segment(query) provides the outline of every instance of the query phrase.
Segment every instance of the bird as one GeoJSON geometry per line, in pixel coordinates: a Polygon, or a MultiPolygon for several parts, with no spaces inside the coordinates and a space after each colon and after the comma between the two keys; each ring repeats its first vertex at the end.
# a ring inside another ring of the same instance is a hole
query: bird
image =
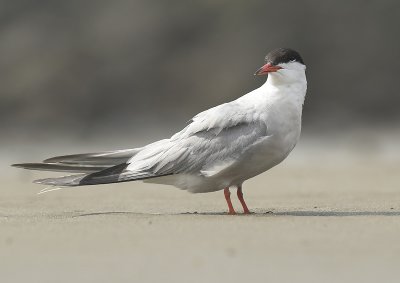
{"type": "Polygon", "coordinates": [[[244,199],[242,186],[245,181],[258,175],[281,163],[294,148],[300,137],[301,129],[302,111],[307,89],[306,67],[302,58],[298,52],[289,48],[278,48],[271,51],[266,55],[264,64],[255,72],[254,76],[267,76],[266,82],[258,88],[232,101],[213,107],[194,116],[182,130],[168,138],[160,140],[138,148],[101,152],[59,156],[47,159],[40,163],[29,163],[13,164],[14,167],[36,170],[78,173],[61,177],[40,179],[33,182],[58,188],[115,183],[131,181],[141,181],[149,183],[171,185],[193,193],[204,193],[218,191],[223,191],[228,208],[228,214],[232,215],[237,214],[231,202],[230,189],[237,188],[237,196],[243,208],[243,215],[251,213],[244,199]]]}

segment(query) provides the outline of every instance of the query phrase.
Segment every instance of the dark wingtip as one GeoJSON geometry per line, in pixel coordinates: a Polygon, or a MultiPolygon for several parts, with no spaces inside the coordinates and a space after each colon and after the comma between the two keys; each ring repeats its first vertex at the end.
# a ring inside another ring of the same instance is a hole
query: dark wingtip
{"type": "Polygon", "coordinates": [[[9,166],[13,167],[20,168],[25,168],[24,165],[26,164],[12,164],[9,166]]]}
{"type": "Polygon", "coordinates": [[[33,163],[22,163],[18,164],[12,164],[11,167],[19,168],[23,169],[34,170],[40,170],[42,169],[37,166],[40,165],[40,166],[43,164],[33,163]]]}
{"type": "Polygon", "coordinates": [[[60,163],[67,162],[80,161],[78,160],[84,157],[88,157],[88,155],[93,155],[90,157],[95,157],[96,155],[108,153],[109,152],[104,152],[100,153],[92,153],[74,154],[57,156],[45,159],[43,162],[44,163],[57,163],[62,162],[60,163]]]}
{"type": "Polygon", "coordinates": [[[63,155],[65,156],[59,156],[45,159],[44,161],[43,159],[43,163],[56,163],[60,161],[61,160],[63,160],[69,156],[67,155],[63,155]]]}

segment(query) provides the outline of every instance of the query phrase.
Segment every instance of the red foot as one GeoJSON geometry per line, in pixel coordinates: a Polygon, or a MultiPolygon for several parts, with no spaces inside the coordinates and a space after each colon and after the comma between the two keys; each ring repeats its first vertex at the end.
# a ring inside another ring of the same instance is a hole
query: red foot
{"type": "Polygon", "coordinates": [[[241,186],[239,186],[237,190],[237,195],[240,202],[243,208],[243,213],[246,214],[250,214],[250,212],[247,206],[243,197],[243,194],[241,186]]]}
{"type": "Polygon", "coordinates": [[[233,207],[230,197],[230,193],[229,188],[225,188],[224,191],[225,198],[228,206],[229,211],[228,214],[231,215],[235,215],[236,213],[233,207]]]}

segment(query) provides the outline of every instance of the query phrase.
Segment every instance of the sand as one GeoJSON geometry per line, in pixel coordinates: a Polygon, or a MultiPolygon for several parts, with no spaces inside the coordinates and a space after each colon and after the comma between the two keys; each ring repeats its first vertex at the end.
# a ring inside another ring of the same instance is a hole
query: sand
{"type": "MultiPolygon", "coordinates": [[[[298,153],[296,157],[288,160],[280,166],[244,184],[244,192],[249,206],[254,213],[248,216],[230,216],[225,214],[226,207],[222,192],[195,195],[170,187],[139,183],[130,183],[71,189],[40,195],[36,193],[43,187],[29,183],[32,179],[50,175],[5,168],[0,195],[0,282],[242,282],[400,282],[400,192],[398,175],[400,163],[398,159],[377,159],[372,162],[361,155],[354,159],[333,158],[318,154],[304,158],[310,152],[298,153]]],[[[234,205],[239,211],[240,205],[235,198],[234,205]]]]}

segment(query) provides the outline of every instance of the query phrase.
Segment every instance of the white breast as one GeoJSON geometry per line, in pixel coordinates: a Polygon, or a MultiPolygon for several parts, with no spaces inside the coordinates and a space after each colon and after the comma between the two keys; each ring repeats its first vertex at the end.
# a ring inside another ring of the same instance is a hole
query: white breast
{"type": "Polygon", "coordinates": [[[238,124],[248,125],[248,130],[243,129],[242,136],[232,135],[235,139],[231,141],[226,140],[226,144],[219,144],[216,138],[210,137],[201,149],[202,155],[188,163],[193,164],[200,164],[199,172],[184,172],[180,174],[149,180],[149,182],[156,182],[173,185],[195,193],[220,190],[226,187],[240,185],[245,181],[265,171],[278,164],[287,157],[296,144],[300,137],[302,106],[304,101],[307,85],[304,65],[292,62],[282,70],[270,75],[266,83],[261,87],[233,102],[216,107],[201,113],[193,118],[194,122],[182,131],[171,138],[173,143],[182,140],[186,142],[191,141],[196,142],[191,146],[198,146],[200,141],[190,135],[201,130],[218,135],[222,133],[227,137],[232,136],[225,131],[233,130],[238,124]],[[241,143],[242,138],[247,142],[251,141],[251,143],[241,143]],[[244,139],[251,136],[251,139],[244,139]],[[204,164],[202,160],[207,160],[204,164]]]}
{"type": "Polygon", "coordinates": [[[307,83],[305,77],[304,66],[295,66],[295,70],[283,75],[281,74],[273,74],[262,87],[246,96],[242,97],[243,102],[251,103],[250,101],[258,103],[256,111],[262,113],[259,117],[263,118],[267,128],[268,136],[264,138],[252,147],[250,151],[245,153],[242,159],[231,168],[231,172],[228,172],[232,185],[236,183],[240,184],[246,180],[266,171],[284,160],[293,149],[299,140],[301,129],[302,108],[306,92],[307,83]]]}

